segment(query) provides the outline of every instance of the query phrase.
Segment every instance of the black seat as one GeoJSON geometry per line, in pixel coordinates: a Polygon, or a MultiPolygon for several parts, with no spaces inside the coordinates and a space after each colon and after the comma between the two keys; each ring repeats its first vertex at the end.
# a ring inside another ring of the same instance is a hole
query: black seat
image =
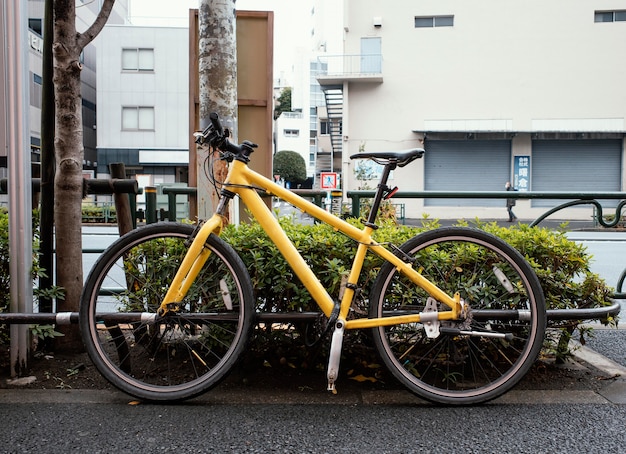
{"type": "Polygon", "coordinates": [[[379,164],[384,165],[390,163],[396,164],[399,167],[403,167],[414,160],[422,157],[425,151],[419,147],[414,149],[399,151],[362,152],[351,155],[349,159],[371,159],[379,164]]]}

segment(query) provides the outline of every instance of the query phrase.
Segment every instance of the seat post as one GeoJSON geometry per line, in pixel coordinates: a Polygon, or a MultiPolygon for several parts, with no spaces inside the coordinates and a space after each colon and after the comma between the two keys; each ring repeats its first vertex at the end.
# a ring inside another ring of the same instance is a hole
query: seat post
{"type": "Polygon", "coordinates": [[[367,219],[365,225],[374,228],[378,227],[375,224],[376,217],[378,213],[379,208],[385,193],[389,191],[387,184],[388,179],[391,171],[395,169],[397,164],[396,161],[388,161],[384,166],[381,178],[376,191],[373,204],[367,219]]]}

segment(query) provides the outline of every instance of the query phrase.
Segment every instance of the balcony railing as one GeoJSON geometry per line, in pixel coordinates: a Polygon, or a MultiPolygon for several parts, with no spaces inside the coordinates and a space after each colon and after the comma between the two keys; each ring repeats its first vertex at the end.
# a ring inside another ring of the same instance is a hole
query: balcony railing
{"type": "Polygon", "coordinates": [[[332,80],[338,80],[367,81],[382,82],[382,55],[378,54],[360,54],[356,55],[326,55],[318,57],[319,61],[327,68],[326,73],[318,76],[318,80],[322,85],[324,81],[332,80]]]}

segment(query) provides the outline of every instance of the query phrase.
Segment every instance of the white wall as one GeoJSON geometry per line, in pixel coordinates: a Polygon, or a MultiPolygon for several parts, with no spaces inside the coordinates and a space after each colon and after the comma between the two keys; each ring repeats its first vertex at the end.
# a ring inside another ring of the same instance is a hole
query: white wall
{"type": "MultiPolygon", "coordinates": [[[[373,0],[346,0],[344,54],[359,54],[361,37],[378,37],[382,39],[382,84],[350,82],[344,93],[346,109],[344,115],[344,175],[350,189],[356,187],[348,157],[363,143],[366,150],[397,150],[421,146],[422,135],[413,131],[497,131],[524,132],[561,131],[626,132],[626,68],[619,50],[626,41],[626,22],[594,23],[594,11],[626,8],[623,1],[612,0],[589,2],[585,0],[527,0],[522,2],[446,0],[394,0],[393,5],[373,0]],[[453,27],[414,28],[414,16],[454,15],[453,27]],[[372,21],[375,16],[382,17],[382,27],[375,28],[372,21]]],[[[420,161],[394,173],[395,184],[405,191],[423,190],[423,167],[420,161]]],[[[528,148],[529,144],[518,140],[512,144],[528,148]]],[[[443,208],[438,216],[445,215],[443,208]]]]}
{"type": "Polygon", "coordinates": [[[106,26],[98,38],[98,69],[97,73],[98,103],[97,124],[99,148],[161,148],[188,149],[189,100],[188,75],[188,28],[118,26],[106,26]],[[153,73],[143,74],[121,72],[121,51],[123,47],[154,48],[155,68],[153,73]],[[122,106],[155,106],[155,131],[122,131],[122,122],[121,118],[122,106]]]}

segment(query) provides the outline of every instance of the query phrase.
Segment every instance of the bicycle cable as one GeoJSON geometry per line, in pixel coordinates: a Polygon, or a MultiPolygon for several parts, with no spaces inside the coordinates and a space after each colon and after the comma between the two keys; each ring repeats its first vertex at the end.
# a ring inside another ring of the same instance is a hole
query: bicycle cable
{"type": "Polygon", "coordinates": [[[232,161],[232,153],[222,151],[215,147],[211,146],[209,153],[205,159],[203,167],[205,175],[213,187],[216,193],[220,197],[220,189],[225,186],[232,187],[249,189],[253,189],[260,192],[265,192],[264,188],[251,185],[244,185],[228,183],[227,185],[224,181],[218,180],[215,175],[215,160],[230,162],[232,161]],[[220,157],[216,159],[215,154],[220,157]]]}
{"type": "Polygon", "coordinates": [[[221,152],[215,147],[209,146],[209,152],[205,159],[203,167],[206,178],[213,187],[216,193],[217,194],[221,194],[219,190],[222,185],[222,182],[218,182],[215,177],[214,162],[215,162],[214,155],[217,154],[221,156],[221,152]]]}

